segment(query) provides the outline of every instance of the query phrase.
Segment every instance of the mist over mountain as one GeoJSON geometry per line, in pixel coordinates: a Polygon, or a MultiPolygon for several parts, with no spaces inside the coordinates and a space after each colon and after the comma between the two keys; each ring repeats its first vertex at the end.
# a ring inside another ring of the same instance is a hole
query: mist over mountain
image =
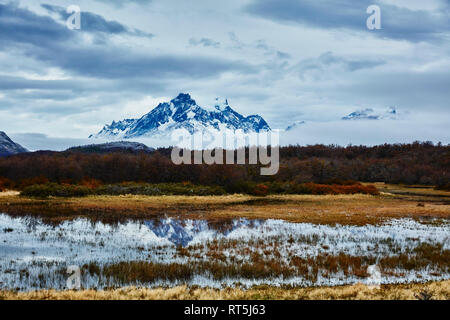
{"type": "Polygon", "coordinates": [[[386,111],[379,113],[377,113],[374,109],[370,108],[355,111],[351,113],[346,116],[342,117],[342,120],[374,120],[389,119],[393,120],[397,119],[398,114],[396,109],[395,107],[391,107],[386,110],[386,111]]]}

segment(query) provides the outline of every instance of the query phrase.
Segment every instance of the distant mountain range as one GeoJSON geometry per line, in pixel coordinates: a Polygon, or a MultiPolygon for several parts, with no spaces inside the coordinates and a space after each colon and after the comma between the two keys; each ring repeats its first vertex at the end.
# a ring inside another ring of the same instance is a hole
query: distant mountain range
{"type": "Polygon", "coordinates": [[[297,128],[302,125],[306,123],[305,121],[297,121],[293,123],[285,128],[285,131],[290,131],[297,128]]]}
{"type": "Polygon", "coordinates": [[[20,153],[28,152],[29,151],[20,145],[14,142],[7,136],[5,132],[0,131],[0,156],[5,156],[12,155],[20,153]]]}
{"type": "Polygon", "coordinates": [[[390,107],[388,110],[382,113],[376,113],[373,108],[368,108],[361,110],[356,111],[351,113],[346,116],[342,117],[342,120],[364,120],[362,119],[371,120],[392,119],[392,120],[397,119],[397,111],[395,107],[390,107]]]}
{"type": "Polygon", "coordinates": [[[126,141],[118,141],[116,142],[112,142],[100,144],[94,144],[82,146],[74,147],[67,149],[66,152],[94,153],[100,153],[100,154],[113,152],[136,153],[149,153],[154,151],[155,149],[147,146],[142,143],[126,141]]]}
{"type": "Polygon", "coordinates": [[[271,129],[265,120],[259,115],[251,115],[246,117],[233,110],[226,99],[224,102],[217,99],[213,108],[205,108],[198,106],[195,100],[193,100],[189,94],[181,93],[169,102],[161,103],[148,113],[138,119],[127,119],[119,121],[114,121],[109,125],[105,125],[101,131],[96,134],[90,135],[90,138],[123,139],[128,139],[140,137],[154,137],[169,136],[175,130],[182,130],[189,134],[206,131],[215,131],[219,132],[226,129],[235,131],[240,130],[247,133],[266,131],[270,131],[271,129]]]}
{"type": "MultiPolygon", "coordinates": [[[[398,112],[395,107],[391,107],[386,110],[381,112],[378,112],[371,108],[368,108],[355,111],[341,118],[341,120],[394,120],[398,119],[398,112]]],[[[306,124],[306,121],[296,121],[291,124],[285,128],[285,132],[293,131],[297,129],[306,124]]]]}

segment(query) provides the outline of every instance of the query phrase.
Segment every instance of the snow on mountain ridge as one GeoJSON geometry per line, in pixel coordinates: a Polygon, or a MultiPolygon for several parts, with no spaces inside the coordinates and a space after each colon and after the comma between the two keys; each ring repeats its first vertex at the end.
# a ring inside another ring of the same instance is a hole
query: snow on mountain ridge
{"type": "Polygon", "coordinates": [[[14,142],[7,136],[5,132],[1,131],[0,132],[0,156],[4,156],[16,154],[21,153],[27,152],[29,151],[20,145],[14,142]]]}
{"type": "Polygon", "coordinates": [[[346,116],[342,117],[342,120],[360,120],[364,119],[371,120],[390,119],[393,120],[397,118],[397,111],[395,107],[389,107],[385,112],[381,113],[376,113],[374,109],[370,108],[355,111],[351,113],[346,116]]]}
{"type": "Polygon", "coordinates": [[[193,100],[189,94],[181,93],[169,102],[161,103],[148,113],[137,119],[126,119],[118,122],[114,121],[109,125],[104,126],[102,130],[95,135],[91,135],[90,138],[122,138],[126,139],[139,137],[165,135],[170,134],[173,130],[184,129],[190,134],[201,131],[210,130],[219,131],[225,128],[233,130],[241,130],[246,133],[250,132],[271,131],[270,127],[264,119],[258,115],[243,116],[230,107],[227,99],[223,102],[217,98],[214,108],[207,110],[201,107],[193,100]]]}

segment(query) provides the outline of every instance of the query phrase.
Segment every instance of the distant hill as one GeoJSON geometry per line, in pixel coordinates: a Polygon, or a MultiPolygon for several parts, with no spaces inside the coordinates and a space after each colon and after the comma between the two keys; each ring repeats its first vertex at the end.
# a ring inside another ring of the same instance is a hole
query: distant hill
{"type": "Polygon", "coordinates": [[[5,156],[28,152],[29,151],[20,145],[14,142],[7,136],[5,132],[1,131],[0,132],[0,156],[5,156]]]}
{"type": "Polygon", "coordinates": [[[135,142],[123,141],[118,141],[116,142],[112,142],[100,144],[94,144],[82,146],[73,147],[66,150],[66,152],[94,153],[108,153],[112,152],[133,153],[152,153],[155,149],[147,146],[144,144],[135,142]]]}

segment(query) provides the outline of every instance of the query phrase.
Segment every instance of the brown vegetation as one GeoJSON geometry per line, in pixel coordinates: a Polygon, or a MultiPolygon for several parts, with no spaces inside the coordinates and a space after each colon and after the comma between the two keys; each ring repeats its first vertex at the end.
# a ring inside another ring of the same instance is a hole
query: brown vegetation
{"type": "MultiPolygon", "coordinates": [[[[369,276],[367,272],[369,266],[375,264],[381,269],[381,276],[401,276],[406,272],[413,272],[418,275],[425,270],[431,270],[433,275],[440,276],[449,272],[450,264],[450,250],[444,249],[442,244],[422,243],[413,249],[402,250],[401,248],[392,248],[400,252],[378,258],[370,255],[356,256],[341,252],[337,254],[331,254],[323,252],[315,256],[307,257],[301,257],[292,251],[284,251],[283,258],[278,250],[285,244],[277,240],[267,242],[249,243],[243,246],[233,241],[219,241],[215,240],[206,244],[204,248],[189,247],[185,248],[180,248],[174,258],[179,256],[187,259],[182,263],[159,263],[143,261],[125,261],[102,266],[94,262],[84,265],[81,272],[107,279],[108,287],[119,287],[129,285],[150,285],[160,280],[172,283],[176,281],[187,283],[196,275],[201,275],[219,281],[234,279],[239,281],[243,279],[270,280],[276,278],[288,279],[294,277],[301,277],[311,284],[315,284],[319,277],[325,278],[348,277],[363,279],[369,276]],[[227,256],[224,252],[233,253],[227,256]]],[[[319,239],[293,239],[292,242],[305,241],[318,241],[319,239]]],[[[158,254],[158,250],[151,253],[158,254]]]]}
{"type": "MultiPolygon", "coordinates": [[[[305,222],[321,224],[334,224],[353,225],[376,224],[394,218],[409,218],[436,223],[436,219],[450,219],[449,193],[442,191],[436,191],[430,188],[427,195],[421,194],[393,194],[384,192],[380,196],[360,195],[271,195],[262,198],[248,195],[194,196],[91,196],[80,198],[58,198],[38,199],[23,197],[11,194],[0,197],[0,212],[8,213],[14,216],[31,215],[38,216],[46,220],[55,222],[80,217],[88,218],[95,221],[112,222],[112,223],[129,219],[147,219],[165,216],[216,221],[221,225],[226,221],[234,218],[265,219],[271,218],[282,219],[293,222],[305,222]],[[425,206],[416,206],[422,202],[425,206]]],[[[386,188],[378,183],[377,188],[386,188]]]]}
{"type": "Polygon", "coordinates": [[[318,145],[302,147],[292,146],[280,148],[280,170],[275,176],[260,176],[260,165],[174,165],[170,158],[171,148],[160,149],[150,154],[140,153],[113,152],[106,154],[76,152],[76,150],[63,152],[38,152],[5,157],[0,157],[0,177],[7,178],[6,182],[17,188],[23,188],[30,185],[48,183],[94,185],[100,182],[104,184],[113,184],[128,181],[151,183],[172,183],[188,181],[194,184],[221,186],[231,193],[240,193],[247,182],[253,183],[274,182],[281,183],[292,182],[298,184],[310,182],[321,184],[341,184],[348,180],[370,182],[383,181],[387,183],[421,184],[445,187],[450,181],[450,155],[450,146],[434,145],[429,142],[409,144],[382,145],[373,147],[355,146],[342,147],[318,145]]]}
{"type": "Polygon", "coordinates": [[[198,288],[183,286],[171,288],[157,288],[153,289],[130,287],[101,291],[92,290],[70,291],[63,291],[49,290],[26,292],[0,291],[0,299],[17,300],[65,300],[69,299],[74,300],[183,300],[303,300],[416,300],[420,299],[443,300],[450,300],[450,280],[436,282],[409,284],[381,285],[380,289],[372,288],[362,284],[330,287],[290,288],[264,286],[256,287],[246,290],[238,288],[213,289],[209,288],[198,288]]]}

